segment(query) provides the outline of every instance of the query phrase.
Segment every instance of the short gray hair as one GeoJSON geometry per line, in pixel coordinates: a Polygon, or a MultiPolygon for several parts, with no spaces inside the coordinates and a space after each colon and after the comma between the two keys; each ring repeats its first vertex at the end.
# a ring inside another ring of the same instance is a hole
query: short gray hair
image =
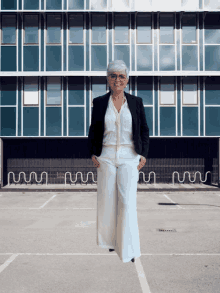
{"type": "Polygon", "coordinates": [[[107,76],[111,73],[109,72],[125,71],[127,79],[129,78],[129,71],[124,61],[122,60],[115,60],[111,62],[110,62],[107,69],[107,76]]]}

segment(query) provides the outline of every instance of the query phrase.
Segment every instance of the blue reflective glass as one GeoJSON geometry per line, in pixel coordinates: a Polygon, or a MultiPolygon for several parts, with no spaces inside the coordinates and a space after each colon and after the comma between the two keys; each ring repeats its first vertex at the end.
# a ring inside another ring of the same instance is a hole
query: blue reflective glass
{"type": "Polygon", "coordinates": [[[39,8],[39,0],[24,0],[24,9],[27,10],[38,10],[39,8]]]}
{"type": "Polygon", "coordinates": [[[16,105],[16,77],[2,77],[1,80],[1,90],[0,101],[0,105],[16,105]]]}
{"type": "Polygon", "coordinates": [[[11,15],[7,16],[8,15],[3,15],[2,18],[2,44],[16,44],[16,17],[15,15],[11,15]]]}
{"type": "Polygon", "coordinates": [[[60,77],[48,77],[47,80],[47,105],[52,105],[50,104],[56,105],[60,105],[61,103],[61,81],[60,77]]]}
{"type": "Polygon", "coordinates": [[[61,17],[59,15],[55,16],[47,15],[47,43],[61,43],[61,17]]]}
{"type": "Polygon", "coordinates": [[[220,122],[220,107],[205,107],[205,115],[206,119],[205,124],[206,122],[206,130],[205,135],[214,136],[220,136],[220,126],[219,128],[220,122]]]}
{"type": "Polygon", "coordinates": [[[185,14],[187,15],[183,15],[182,22],[182,42],[185,43],[195,43],[197,38],[196,37],[196,15],[194,14],[185,14]]]}
{"type": "Polygon", "coordinates": [[[106,43],[106,16],[104,15],[92,15],[92,43],[106,43]]]}
{"type": "Polygon", "coordinates": [[[69,70],[72,71],[83,71],[84,69],[84,47],[82,46],[69,46],[69,70]]]}
{"type": "Polygon", "coordinates": [[[144,70],[149,71],[153,70],[152,69],[152,46],[148,45],[138,45],[137,48],[137,70],[144,71],[144,70]]]}
{"type": "Polygon", "coordinates": [[[46,71],[61,71],[61,46],[46,46],[46,71]]]}
{"type": "Polygon", "coordinates": [[[39,46],[24,46],[23,50],[23,54],[24,58],[23,59],[24,65],[23,70],[26,71],[38,71],[39,69],[39,46]]]}
{"type": "Polygon", "coordinates": [[[153,78],[151,77],[139,76],[141,77],[137,77],[137,96],[142,98],[144,106],[145,105],[152,105],[153,103],[153,78]]]}
{"type": "Polygon", "coordinates": [[[196,46],[191,46],[183,45],[182,48],[182,69],[185,70],[192,70],[197,71],[198,69],[198,47],[196,46]]]}
{"type": "Polygon", "coordinates": [[[183,122],[183,135],[186,136],[198,136],[198,107],[184,107],[182,108],[183,122]]]}
{"type": "Polygon", "coordinates": [[[3,136],[16,136],[16,107],[0,107],[0,135],[3,136]]]}
{"type": "Polygon", "coordinates": [[[1,3],[1,9],[4,10],[16,10],[17,8],[17,0],[2,0],[1,3]]]}
{"type": "Polygon", "coordinates": [[[115,15],[115,32],[114,30],[115,36],[115,43],[129,43],[129,22],[128,15],[115,15]]]}
{"type": "Polygon", "coordinates": [[[220,105],[220,77],[218,76],[214,76],[210,77],[207,77],[205,81],[205,103],[208,105],[220,105]]]}
{"type": "Polygon", "coordinates": [[[100,1],[94,0],[90,0],[91,5],[91,9],[94,10],[102,10],[107,8],[107,0],[98,0],[100,1]]]}
{"type": "Polygon", "coordinates": [[[46,1],[46,9],[49,10],[61,10],[62,8],[62,0],[43,0],[46,1]]]}
{"type": "Polygon", "coordinates": [[[84,134],[84,108],[82,107],[69,107],[69,136],[83,136],[84,134]]]}
{"type": "Polygon", "coordinates": [[[16,46],[2,46],[1,49],[1,71],[16,71],[16,46]]]}
{"type": "Polygon", "coordinates": [[[208,44],[220,44],[220,18],[219,14],[211,13],[209,15],[209,12],[206,16],[205,21],[205,27],[204,25],[205,31],[205,43],[208,44]]]}
{"type": "Polygon", "coordinates": [[[106,71],[107,65],[107,47],[106,45],[100,46],[93,46],[95,45],[91,46],[91,61],[92,70],[96,71],[101,70],[106,71]]]}
{"type": "Polygon", "coordinates": [[[106,94],[106,77],[92,77],[92,99],[97,98],[95,97],[101,96],[105,94],[106,94]]]}
{"type": "Polygon", "coordinates": [[[69,95],[69,99],[68,104],[71,105],[84,105],[84,77],[79,77],[75,76],[73,77],[69,77],[68,81],[69,95]]]}
{"type": "Polygon", "coordinates": [[[39,132],[39,108],[37,107],[24,107],[23,110],[23,135],[26,136],[38,136],[39,132]]]}
{"type": "Polygon", "coordinates": [[[36,15],[25,15],[24,24],[25,34],[25,38],[24,42],[27,43],[38,43],[38,16],[36,15]]]}
{"type": "Polygon", "coordinates": [[[160,136],[175,136],[176,134],[176,108],[174,107],[160,107],[160,136]]]}
{"type": "Polygon", "coordinates": [[[160,67],[159,67],[161,71],[165,70],[166,71],[171,70],[175,70],[175,46],[167,45],[162,45],[164,46],[160,46],[160,67]]]}
{"type": "Polygon", "coordinates": [[[160,42],[161,44],[174,43],[174,18],[173,14],[169,14],[165,15],[161,14],[163,15],[160,15],[160,42]]]}
{"type": "Polygon", "coordinates": [[[61,107],[46,107],[46,135],[49,136],[61,136],[61,122],[62,116],[61,107]]]}
{"type": "Polygon", "coordinates": [[[145,113],[147,124],[149,128],[149,136],[153,136],[153,107],[144,107],[145,113]]]}
{"type": "Polygon", "coordinates": [[[126,45],[116,45],[118,46],[114,46],[114,58],[115,60],[119,60],[119,59],[124,61],[125,62],[127,67],[130,68],[130,46],[126,45]]]}
{"type": "Polygon", "coordinates": [[[82,14],[80,15],[71,15],[69,19],[69,43],[83,43],[83,16],[82,14]]]}
{"type": "Polygon", "coordinates": [[[84,9],[84,0],[69,0],[69,9],[81,10],[84,9]]]}
{"type": "Polygon", "coordinates": [[[205,70],[210,71],[219,71],[220,69],[220,46],[208,45],[210,46],[205,46],[205,70]]]}
{"type": "Polygon", "coordinates": [[[141,15],[140,14],[137,18],[137,42],[140,43],[152,43],[152,38],[151,21],[151,16],[141,15]]]}

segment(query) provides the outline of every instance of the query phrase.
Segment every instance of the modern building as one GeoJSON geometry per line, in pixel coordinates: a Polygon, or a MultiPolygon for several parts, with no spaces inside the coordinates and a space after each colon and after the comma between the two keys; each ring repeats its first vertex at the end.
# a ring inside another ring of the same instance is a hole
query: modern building
{"type": "MultiPolygon", "coordinates": [[[[20,172],[25,172],[29,179],[30,172],[36,172],[39,180],[42,171],[48,172],[48,183],[64,183],[64,172],[82,172],[85,180],[87,172],[92,171],[96,176],[96,169],[88,155],[87,140],[91,118],[93,98],[105,94],[108,90],[106,82],[106,69],[109,62],[115,59],[123,59],[130,70],[130,80],[126,91],[142,98],[144,103],[147,122],[150,130],[150,140],[149,157],[143,170],[147,180],[149,171],[154,171],[158,182],[172,182],[172,172],[179,171],[181,180],[184,171],[188,171],[193,175],[195,171],[200,171],[203,179],[207,170],[213,174],[208,177],[208,182],[218,183],[220,120],[220,2],[215,0],[38,0],[0,0],[1,9],[0,84],[0,122],[1,186],[7,184],[9,172],[14,172],[16,181],[20,172]]],[[[14,182],[11,175],[10,182],[14,182]]]]}

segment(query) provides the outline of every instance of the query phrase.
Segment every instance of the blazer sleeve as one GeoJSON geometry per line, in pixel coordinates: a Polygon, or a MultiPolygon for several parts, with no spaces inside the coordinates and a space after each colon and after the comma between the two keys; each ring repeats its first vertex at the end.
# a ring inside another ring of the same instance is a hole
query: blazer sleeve
{"type": "Polygon", "coordinates": [[[89,129],[88,138],[88,142],[87,144],[90,156],[91,157],[92,157],[94,153],[95,139],[95,126],[97,121],[98,113],[98,107],[96,97],[93,101],[92,116],[91,123],[89,129]]]}
{"type": "Polygon", "coordinates": [[[143,101],[141,97],[140,102],[141,100],[140,111],[140,121],[141,123],[140,128],[140,132],[142,143],[142,151],[141,155],[146,158],[147,158],[149,149],[149,128],[147,124],[144,108],[143,101]]]}

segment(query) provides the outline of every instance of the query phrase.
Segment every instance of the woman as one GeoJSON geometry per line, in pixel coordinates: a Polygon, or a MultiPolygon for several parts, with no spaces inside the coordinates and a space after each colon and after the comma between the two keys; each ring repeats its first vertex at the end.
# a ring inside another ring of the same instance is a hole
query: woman
{"type": "Polygon", "coordinates": [[[88,140],[88,146],[92,160],[97,170],[97,245],[103,248],[109,248],[109,251],[115,251],[123,262],[135,261],[135,258],[140,257],[140,246],[138,226],[136,206],[136,201],[137,183],[139,175],[139,170],[145,165],[148,152],[149,144],[149,129],[146,120],[142,99],[124,92],[129,80],[128,69],[122,60],[117,60],[110,63],[107,70],[107,78],[108,84],[111,90],[105,95],[98,97],[93,100],[93,104],[92,119],[89,131],[88,140]]]}

